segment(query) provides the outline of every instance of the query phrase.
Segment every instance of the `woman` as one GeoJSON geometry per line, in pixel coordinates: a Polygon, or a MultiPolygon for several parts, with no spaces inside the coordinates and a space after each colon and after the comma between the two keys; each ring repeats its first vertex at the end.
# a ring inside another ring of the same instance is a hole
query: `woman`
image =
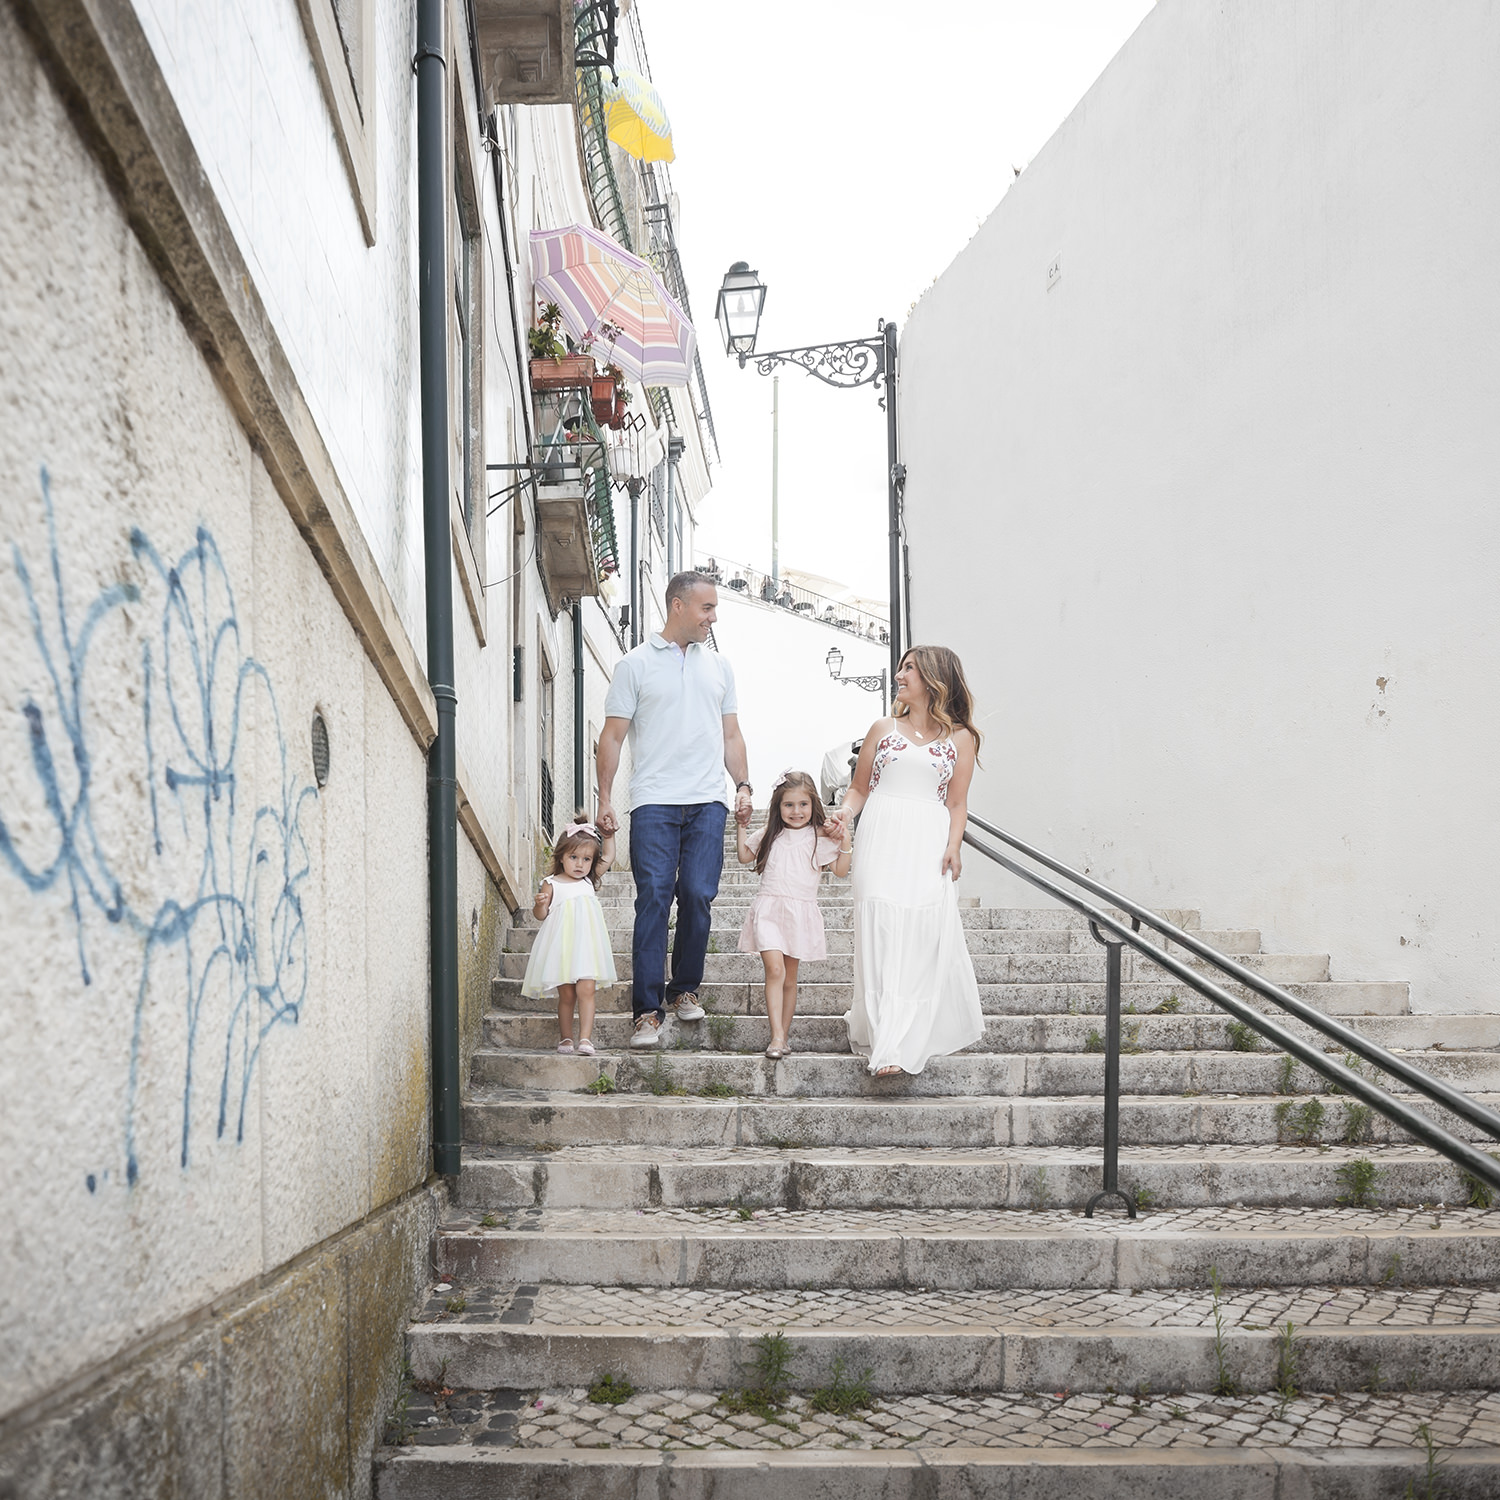
{"type": "Polygon", "coordinates": [[[959,878],[969,788],[981,739],[972,722],[972,700],[957,655],[944,647],[916,646],[907,651],[897,671],[894,716],[876,721],[865,737],[850,788],[834,817],[844,823],[862,811],[853,861],[854,935],[853,1005],[845,1017],[852,1046],[878,1078],[920,1073],[931,1056],[953,1053],[980,1039],[984,1029],[976,979],[965,941],[954,882],[959,878]]]}

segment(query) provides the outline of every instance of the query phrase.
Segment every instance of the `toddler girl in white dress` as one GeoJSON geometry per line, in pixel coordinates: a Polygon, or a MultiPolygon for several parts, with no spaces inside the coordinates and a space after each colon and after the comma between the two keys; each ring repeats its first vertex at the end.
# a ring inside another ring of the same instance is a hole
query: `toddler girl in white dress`
{"type": "Polygon", "coordinates": [[[561,1037],[557,1051],[574,1054],[573,1016],[576,999],[579,1031],[576,1054],[594,1056],[591,1033],[594,1020],[596,984],[613,984],[617,978],[609,935],[596,888],[614,858],[614,835],[602,835],[580,812],[558,838],[553,853],[552,872],[542,880],[532,911],[543,924],[534,941],[520,992],[527,998],[546,998],[556,994],[561,1037]]]}
{"type": "Polygon", "coordinates": [[[839,877],[848,873],[852,851],[840,838],[841,829],[828,822],[812,778],[804,772],[787,771],[773,785],[766,825],[754,835],[738,827],[738,861],[754,865],[762,878],[740,934],[739,951],[761,953],[765,974],[765,996],[772,1037],[765,1056],[777,1060],[790,1052],[789,1029],[795,1011],[797,974],[800,960],[826,957],[826,938],[817,895],[822,869],[831,867],[839,877]]]}

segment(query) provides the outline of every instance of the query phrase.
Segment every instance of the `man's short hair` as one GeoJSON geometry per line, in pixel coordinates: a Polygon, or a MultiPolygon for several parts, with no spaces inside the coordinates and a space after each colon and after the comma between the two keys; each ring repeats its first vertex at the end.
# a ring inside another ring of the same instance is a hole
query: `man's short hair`
{"type": "Polygon", "coordinates": [[[695,570],[687,570],[676,574],[668,581],[665,593],[665,607],[669,615],[674,598],[682,598],[686,605],[693,589],[700,586],[716,587],[713,578],[702,572],[695,570]]]}

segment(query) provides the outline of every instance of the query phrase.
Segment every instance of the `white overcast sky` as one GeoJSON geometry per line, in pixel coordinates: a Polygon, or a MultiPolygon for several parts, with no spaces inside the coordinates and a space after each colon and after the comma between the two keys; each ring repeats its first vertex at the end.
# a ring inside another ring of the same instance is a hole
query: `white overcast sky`
{"type": "MultiPolygon", "coordinates": [[[[700,522],[698,552],[770,568],[771,381],[726,359],[713,316],[717,286],[731,261],[746,259],[769,286],[759,348],[776,349],[874,334],[881,316],[904,323],[912,305],[949,264],[1071,110],[1151,8],[1150,0],[902,0],[767,0],[744,6],[715,0],[637,0],[654,78],[674,128],[673,186],[680,198],[678,232],[722,455],[700,522]]],[[[871,391],[830,391],[805,374],[787,371],[780,384],[780,564],[833,577],[874,598],[887,596],[884,418],[871,391]]]]}

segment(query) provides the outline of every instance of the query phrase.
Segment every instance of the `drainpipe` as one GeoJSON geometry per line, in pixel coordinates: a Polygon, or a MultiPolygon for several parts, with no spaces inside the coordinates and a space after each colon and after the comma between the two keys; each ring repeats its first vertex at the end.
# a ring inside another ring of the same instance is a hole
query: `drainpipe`
{"type": "Polygon", "coordinates": [[[674,564],[674,465],[671,458],[672,430],[669,423],[667,427],[666,497],[665,505],[666,539],[666,575],[669,581],[678,569],[674,564]]]}
{"type": "Polygon", "coordinates": [[[574,807],[589,816],[589,809],[585,797],[584,752],[585,748],[584,717],[584,697],[583,626],[581,601],[575,600],[572,607],[574,749],[574,807]]]}
{"type": "Polygon", "coordinates": [[[681,554],[682,549],[677,540],[677,514],[681,504],[676,495],[676,471],[686,446],[684,438],[673,434],[669,426],[667,446],[667,486],[668,578],[688,567],[686,560],[681,554]]]}
{"type": "Polygon", "coordinates": [[[631,509],[630,553],[631,559],[630,604],[630,642],[632,648],[640,644],[643,638],[641,627],[641,577],[639,553],[639,499],[643,481],[633,478],[628,485],[631,509]]]}
{"type": "Polygon", "coordinates": [[[461,1158],[460,1073],[458,1013],[456,772],[452,570],[449,511],[448,324],[449,292],[445,216],[447,198],[445,149],[446,59],[443,43],[443,0],[418,0],[416,53],[418,162],[420,387],[428,677],[437,711],[437,736],[428,752],[431,1078],[434,1170],[443,1176],[457,1176],[461,1158]]]}

